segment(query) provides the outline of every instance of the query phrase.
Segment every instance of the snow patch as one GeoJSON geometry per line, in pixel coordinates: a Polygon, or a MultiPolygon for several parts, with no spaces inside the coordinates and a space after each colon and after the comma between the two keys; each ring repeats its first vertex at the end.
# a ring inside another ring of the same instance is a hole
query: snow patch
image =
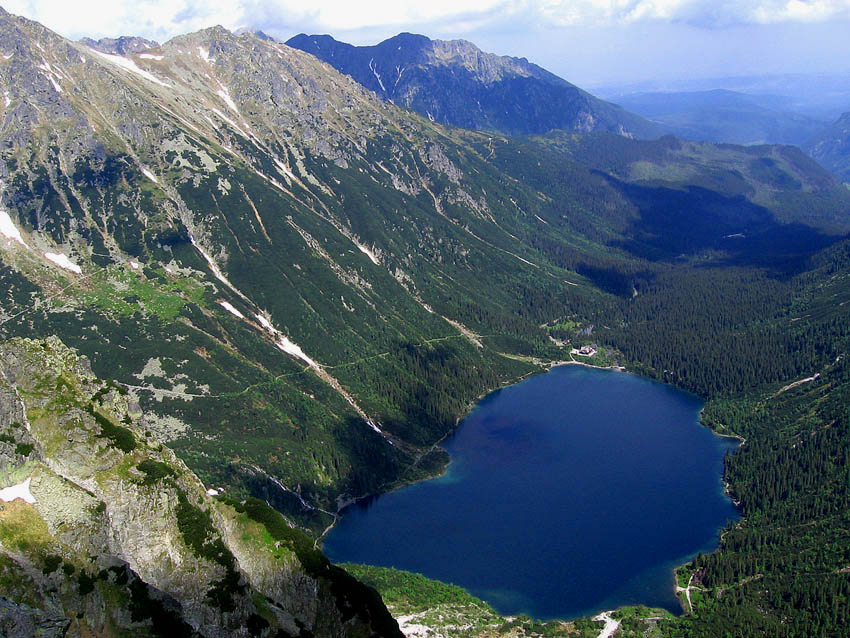
{"type": "Polygon", "coordinates": [[[377,80],[382,90],[386,93],[386,90],[382,82],[382,79],[373,65],[373,57],[369,63],[369,68],[373,73],[377,80]]]}
{"type": "Polygon", "coordinates": [[[235,122],[226,116],[219,110],[214,107],[210,109],[223,120],[235,128],[241,130],[235,122]]]}
{"type": "Polygon", "coordinates": [[[140,56],[138,57],[145,59],[160,60],[164,59],[164,55],[153,54],[149,53],[142,53],[138,55],[140,56]]]}
{"type": "Polygon", "coordinates": [[[255,314],[255,316],[263,327],[270,332],[275,333],[276,330],[271,323],[267,318],[259,314],[255,314]]]}
{"type": "Polygon", "coordinates": [[[211,488],[206,490],[207,495],[214,497],[219,495],[219,491],[213,488],[211,488]]]}
{"type": "Polygon", "coordinates": [[[202,46],[198,46],[197,48],[199,56],[206,62],[209,62],[210,60],[207,49],[206,49],[202,46]]]}
{"type": "Polygon", "coordinates": [[[262,326],[269,332],[278,338],[275,345],[284,352],[304,361],[313,368],[317,370],[321,369],[317,362],[307,356],[299,346],[282,334],[272,324],[269,319],[256,312],[255,316],[262,326]]]}
{"type": "Polygon", "coordinates": [[[24,241],[18,228],[14,224],[11,218],[7,212],[1,209],[0,210],[0,234],[1,234],[8,239],[16,241],[23,245],[25,247],[29,248],[27,244],[24,241]]]}
{"type": "Polygon", "coordinates": [[[77,274],[81,274],[82,272],[81,268],[70,260],[66,255],[59,253],[45,252],[44,255],[46,258],[62,268],[69,270],[77,274]]]}
{"type": "Polygon", "coordinates": [[[190,234],[190,240],[193,246],[200,252],[207,262],[215,277],[232,289],[236,290],[234,286],[229,281],[218,267],[212,257],[208,254],[195,242],[194,237],[190,234]]]}
{"type": "Polygon", "coordinates": [[[145,168],[140,169],[144,175],[149,179],[155,183],[159,184],[159,181],[153,173],[149,170],[145,168]]]}
{"type": "Polygon", "coordinates": [[[147,71],[140,68],[131,60],[122,56],[103,53],[94,49],[90,49],[91,52],[103,59],[159,85],[170,88],[170,85],[162,81],[147,71]]]}
{"type": "Polygon", "coordinates": [[[313,368],[319,369],[318,364],[304,353],[302,349],[296,344],[283,335],[281,335],[279,340],[276,345],[281,350],[304,361],[313,368]]]}
{"type": "Polygon", "coordinates": [[[367,255],[372,262],[376,265],[380,265],[380,262],[375,254],[368,248],[358,243],[356,245],[360,251],[367,255]]]}
{"type": "Polygon", "coordinates": [[[31,477],[26,479],[23,483],[2,489],[0,489],[0,500],[7,502],[13,501],[16,499],[21,499],[30,504],[34,504],[35,500],[30,490],[31,477]]]}
{"type": "Polygon", "coordinates": [[[48,63],[44,62],[38,66],[41,70],[45,71],[47,77],[52,84],[57,93],[61,93],[62,89],[53,76],[56,72],[52,69],[48,63]]]}
{"type": "MultiPolygon", "coordinates": [[[[238,124],[231,119],[226,116],[219,110],[211,106],[211,111],[213,112],[234,129],[246,138],[251,136],[242,129],[238,124]]],[[[237,154],[229,147],[225,146],[226,149],[235,155],[237,154]]]]}
{"type": "Polygon", "coordinates": [[[244,313],[242,313],[228,302],[224,301],[219,302],[222,307],[235,316],[241,319],[245,319],[244,313]]]}
{"type": "Polygon", "coordinates": [[[224,101],[231,110],[237,114],[240,114],[238,109],[236,105],[226,88],[219,84],[220,88],[217,93],[224,101]]]}
{"type": "Polygon", "coordinates": [[[297,180],[291,170],[282,162],[279,159],[275,158],[273,160],[275,164],[284,176],[294,181],[298,181],[297,180]]]}
{"type": "Polygon", "coordinates": [[[135,270],[139,270],[141,266],[140,266],[139,262],[134,261],[130,260],[129,265],[135,270]]]}
{"type": "Polygon", "coordinates": [[[4,93],[5,105],[7,109],[11,105],[11,100],[9,96],[9,91],[5,91],[4,93]]]}

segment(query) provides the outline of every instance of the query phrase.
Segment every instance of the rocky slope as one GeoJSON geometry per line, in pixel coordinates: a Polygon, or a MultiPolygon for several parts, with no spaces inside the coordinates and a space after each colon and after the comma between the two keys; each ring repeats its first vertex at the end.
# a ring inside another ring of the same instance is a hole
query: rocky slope
{"type": "Polygon", "coordinates": [[[140,53],[148,49],[160,46],[157,42],[134,36],[122,36],[118,38],[102,38],[96,41],[90,38],[82,38],[79,42],[88,47],[107,54],[116,54],[120,55],[140,53]]]}
{"type": "Polygon", "coordinates": [[[331,567],[307,538],[284,524],[278,514],[260,502],[241,503],[216,498],[176,456],[153,436],[140,409],[116,383],[99,381],[91,372],[88,362],[53,338],[37,341],[18,339],[0,344],[0,596],[0,633],[5,636],[159,635],[164,636],[271,636],[302,635],[333,636],[401,635],[377,595],[337,568],[331,567]]]}
{"type": "Polygon", "coordinates": [[[806,143],[805,148],[811,156],[845,182],[850,182],[850,112],[847,112],[825,130],[806,143]]]}
{"type": "Polygon", "coordinates": [[[438,122],[466,128],[498,131],[505,134],[544,133],[552,129],[586,132],[600,130],[643,138],[659,137],[665,129],[619,107],[595,97],[527,60],[483,52],[470,42],[462,40],[447,41],[433,40],[421,35],[403,33],[375,45],[357,47],[334,40],[331,36],[300,34],[287,41],[288,45],[312,54],[376,93],[383,99],[408,107],[438,122]]]}

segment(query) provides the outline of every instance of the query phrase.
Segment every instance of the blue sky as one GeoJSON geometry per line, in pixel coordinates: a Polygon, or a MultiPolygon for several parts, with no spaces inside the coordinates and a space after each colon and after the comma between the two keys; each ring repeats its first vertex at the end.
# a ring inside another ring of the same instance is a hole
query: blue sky
{"type": "Polygon", "coordinates": [[[8,0],[2,4],[7,11],[34,19],[69,38],[138,35],[161,41],[182,33],[218,24],[231,29],[251,25],[283,40],[299,32],[326,33],[355,44],[372,44],[404,30],[443,39],[464,38],[491,52],[525,57],[575,83],[588,87],[652,80],[674,83],[679,79],[767,73],[829,73],[850,71],[850,0],[431,0],[412,3],[396,0],[216,0],[112,0],[107,2],[54,0],[8,0]]]}

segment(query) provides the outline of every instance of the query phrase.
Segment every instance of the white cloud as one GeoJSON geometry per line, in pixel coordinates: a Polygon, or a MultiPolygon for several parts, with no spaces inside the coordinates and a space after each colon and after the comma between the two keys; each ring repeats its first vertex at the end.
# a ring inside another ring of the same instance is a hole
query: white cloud
{"type": "Polygon", "coordinates": [[[65,36],[76,39],[86,36],[95,38],[134,35],[160,40],[165,40],[176,35],[219,24],[230,26],[238,25],[244,12],[244,2],[238,0],[214,2],[199,0],[83,0],[76,2],[53,0],[4,0],[3,5],[8,12],[35,20],[65,36]]]}
{"type": "Polygon", "coordinates": [[[715,27],[742,24],[765,24],[785,22],[816,22],[850,17],[850,0],[544,0],[536,5],[541,15],[560,25],[591,25],[595,26],[652,21],[685,23],[697,26],[715,27]]]}
{"type": "Polygon", "coordinates": [[[138,35],[162,41],[180,34],[219,24],[231,29],[243,26],[255,26],[284,38],[299,31],[339,34],[368,30],[390,34],[401,30],[429,31],[435,26],[459,33],[486,29],[488,24],[498,25],[587,26],[605,26],[653,22],[672,22],[712,28],[741,24],[763,24],[789,22],[818,22],[850,18],[850,0],[432,0],[414,3],[395,0],[319,0],[309,3],[298,0],[146,0],[82,0],[75,2],[52,0],[6,0],[3,5],[9,11],[38,21],[68,37],[138,35]]]}

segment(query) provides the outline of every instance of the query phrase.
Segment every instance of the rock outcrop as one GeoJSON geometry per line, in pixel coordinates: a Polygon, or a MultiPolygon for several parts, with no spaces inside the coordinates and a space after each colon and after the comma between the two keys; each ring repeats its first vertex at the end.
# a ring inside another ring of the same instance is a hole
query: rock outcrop
{"type": "Polygon", "coordinates": [[[151,435],[120,385],[95,378],[86,360],[64,346],[57,338],[42,340],[13,339],[0,345],[0,633],[12,636],[158,635],[179,636],[399,636],[398,628],[375,592],[330,564],[303,533],[290,528],[277,513],[260,501],[241,502],[211,495],[195,475],[170,450],[151,435]]]}

